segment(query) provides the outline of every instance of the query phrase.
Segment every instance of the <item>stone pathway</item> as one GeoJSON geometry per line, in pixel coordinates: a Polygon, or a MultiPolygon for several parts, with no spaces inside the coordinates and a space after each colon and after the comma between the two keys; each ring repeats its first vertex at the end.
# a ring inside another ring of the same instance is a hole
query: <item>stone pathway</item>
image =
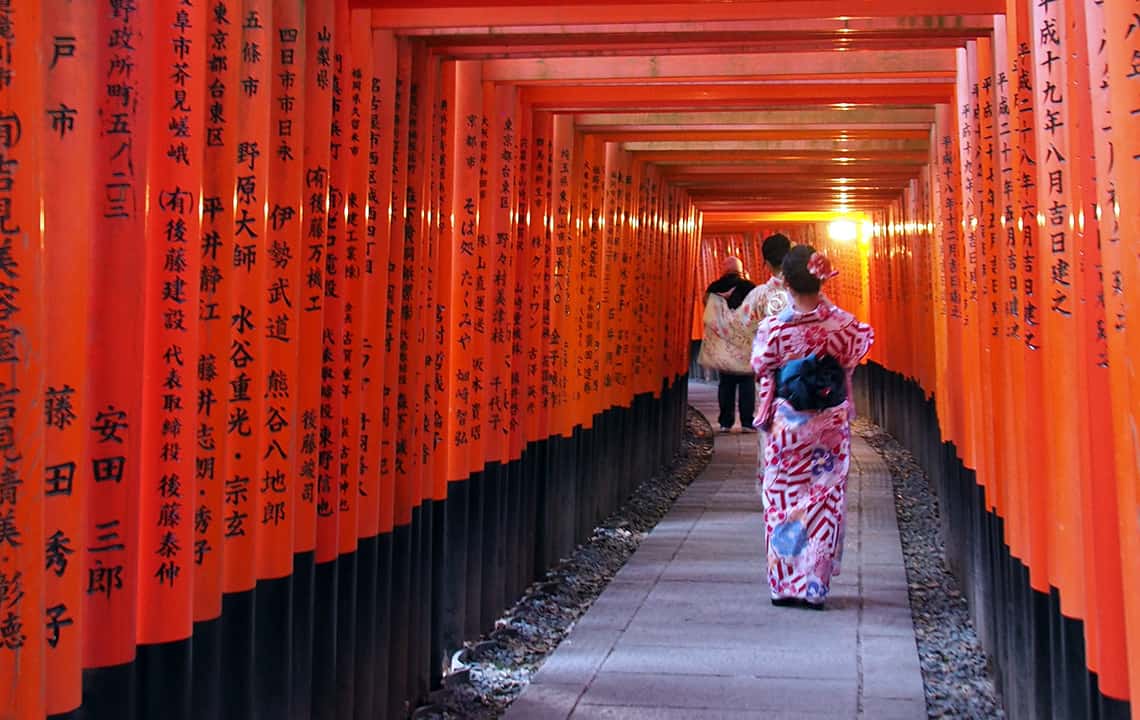
{"type": "MultiPolygon", "coordinates": [[[[508,719],[601,718],[791,718],[909,720],[927,717],[890,480],[882,460],[863,440],[855,439],[848,497],[848,523],[843,574],[835,578],[825,612],[771,606],[764,575],[763,522],[755,485],[756,435],[737,432],[717,435],[712,463],[678,500],[506,712],[508,719]]],[[[690,385],[690,402],[707,417],[716,418],[716,386],[695,382],[690,385]]]]}

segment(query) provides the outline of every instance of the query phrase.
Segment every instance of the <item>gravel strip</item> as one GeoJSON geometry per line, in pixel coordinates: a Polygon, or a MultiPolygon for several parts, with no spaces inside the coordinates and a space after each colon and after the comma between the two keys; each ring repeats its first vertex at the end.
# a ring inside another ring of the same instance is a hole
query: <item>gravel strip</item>
{"type": "Polygon", "coordinates": [[[458,667],[444,679],[444,686],[432,694],[428,704],[417,709],[414,718],[491,718],[500,716],[507,706],[520,694],[544,660],[551,653],[598,596],[652,528],[661,520],[684,490],[710,463],[713,452],[713,430],[704,416],[689,407],[683,443],[669,465],[639,485],[624,505],[594,530],[593,536],[570,556],[548,571],[544,578],[531,585],[521,599],[497,621],[492,633],[466,645],[458,657],[458,667]]]}
{"type": "Polygon", "coordinates": [[[886,461],[893,482],[898,523],[906,566],[911,608],[924,684],[928,716],[932,718],[1005,718],[1000,698],[989,670],[987,658],[970,619],[967,602],[955,577],[949,572],[944,561],[944,540],[941,535],[938,499],[923,469],[897,440],[867,419],[858,418],[851,428],[866,440],[886,461]]]}

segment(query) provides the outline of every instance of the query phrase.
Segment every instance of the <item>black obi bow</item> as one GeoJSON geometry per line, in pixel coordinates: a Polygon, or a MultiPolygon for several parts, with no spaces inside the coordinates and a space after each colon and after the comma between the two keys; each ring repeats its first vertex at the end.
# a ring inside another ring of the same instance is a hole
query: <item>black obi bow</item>
{"type": "Polygon", "coordinates": [[[841,405],[847,398],[846,373],[836,358],[830,355],[818,354],[788,362],[778,370],[776,380],[778,397],[785,398],[797,411],[821,410],[841,405]]]}

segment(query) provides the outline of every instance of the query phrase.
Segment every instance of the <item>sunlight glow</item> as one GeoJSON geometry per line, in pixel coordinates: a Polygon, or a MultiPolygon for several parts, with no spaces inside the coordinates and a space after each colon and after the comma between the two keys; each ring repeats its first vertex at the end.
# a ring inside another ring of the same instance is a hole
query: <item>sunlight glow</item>
{"type": "Polygon", "coordinates": [[[837,241],[846,242],[854,241],[857,236],[857,227],[855,223],[849,220],[836,220],[829,224],[828,229],[828,234],[830,238],[837,241]]]}

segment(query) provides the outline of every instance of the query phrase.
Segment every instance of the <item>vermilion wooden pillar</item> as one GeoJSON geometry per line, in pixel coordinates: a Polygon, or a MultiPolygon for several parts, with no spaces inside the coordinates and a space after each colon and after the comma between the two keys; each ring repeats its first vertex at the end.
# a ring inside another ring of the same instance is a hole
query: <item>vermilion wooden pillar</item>
{"type": "Polygon", "coordinates": [[[975,195],[978,201],[975,211],[976,220],[974,269],[977,298],[979,385],[978,475],[987,490],[987,504],[1001,515],[1005,513],[1006,480],[998,471],[998,441],[1004,428],[1001,417],[1005,411],[995,393],[993,379],[1004,371],[1000,340],[1003,330],[999,301],[996,238],[1000,208],[1000,149],[997,122],[999,107],[995,100],[996,84],[994,61],[994,42],[987,37],[977,42],[977,69],[976,86],[970,89],[976,96],[975,106],[977,129],[975,157],[977,168],[975,195]]]}
{"type": "MultiPolygon", "coordinates": [[[[1043,318],[1045,288],[1036,276],[1042,238],[1037,220],[1037,181],[1034,169],[1040,155],[1036,137],[1036,80],[1031,48],[1034,35],[1029,9],[1024,3],[1017,3],[1016,14],[1017,53],[1015,62],[1017,86],[1014,102],[1017,108],[1017,129],[1016,152],[1021,164],[1016,182],[1019,195],[1016,224],[1021,254],[1018,274],[1022,310],[1023,369],[1024,387],[1019,414],[1026,419],[1024,440],[1021,444],[1026,480],[1047,477],[1048,460],[1045,453],[1033,452],[1034,442],[1028,419],[1044,416],[1044,394],[1032,391],[1044,383],[1043,318]]],[[[1036,487],[1026,498],[1029,550],[1028,562],[1031,588],[1048,594],[1051,535],[1047,508],[1050,494],[1036,487]]]]}
{"type": "Polygon", "coordinates": [[[1026,479],[1022,461],[1026,434],[1026,419],[1021,410],[1024,394],[1023,304],[1019,269],[1023,256],[1021,239],[1017,227],[1020,210],[1019,177],[1024,164],[1018,149],[1020,121],[1018,110],[1017,43],[1017,17],[1009,18],[1002,18],[995,26],[994,54],[996,145],[1000,173],[996,184],[998,221],[993,265],[996,269],[998,311],[1002,318],[1001,336],[995,341],[1001,348],[1003,366],[999,388],[1003,410],[998,471],[1007,481],[1005,511],[1011,555],[1028,564],[1026,479]]]}
{"type": "MultiPolygon", "coordinates": [[[[1119,243],[1105,243],[1102,247],[1104,254],[1110,372],[1113,386],[1113,423],[1115,427],[1117,496],[1119,500],[1122,571],[1127,579],[1140,571],[1140,524],[1131,510],[1140,505],[1140,475],[1133,461],[1137,454],[1138,443],[1134,433],[1129,430],[1140,416],[1140,403],[1137,399],[1137,379],[1130,360],[1140,347],[1140,333],[1130,324],[1136,321],[1128,298],[1140,282],[1140,268],[1134,255],[1128,252],[1140,236],[1140,188],[1136,185],[1140,172],[1140,149],[1137,138],[1140,131],[1140,107],[1136,90],[1140,83],[1135,64],[1140,42],[1131,8],[1126,3],[1106,3],[1104,21],[1109,83],[1109,109],[1112,117],[1111,136],[1113,162],[1108,170],[1113,194],[1098,204],[1102,224],[1119,223],[1119,243]]],[[[1140,661],[1136,661],[1136,648],[1140,647],[1140,599],[1128,594],[1124,599],[1126,621],[1125,626],[1130,648],[1129,677],[1133,702],[1140,691],[1140,661]]]]}
{"type": "MultiPolygon", "coordinates": [[[[88,373],[85,351],[89,343],[91,259],[97,214],[92,194],[50,191],[43,194],[43,241],[45,274],[55,282],[51,302],[44,302],[44,323],[52,332],[45,334],[43,408],[46,421],[43,493],[44,531],[43,595],[46,713],[52,714],[75,710],[82,702],[82,631],[92,619],[83,617],[83,524],[89,486],[85,480],[91,460],[87,419],[90,415],[88,373]]],[[[95,176],[96,87],[87,81],[86,68],[96,62],[97,16],[93,7],[73,8],[62,2],[47,2],[43,8],[43,25],[40,39],[43,79],[43,103],[49,110],[41,122],[43,188],[66,188],[74,178],[95,176]]],[[[4,314],[19,306],[11,290],[3,291],[4,314]]]]}
{"type": "Polygon", "coordinates": [[[156,66],[153,92],[145,106],[152,137],[145,165],[147,174],[145,286],[142,319],[144,332],[141,467],[139,494],[139,605],[136,630],[141,680],[140,713],[147,714],[162,708],[174,717],[191,716],[191,637],[193,614],[193,530],[190,501],[196,491],[194,442],[188,429],[196,425],[194,355],[199,342],[197,325],[199,255],[187,252],[185,265],[168,263],[169,255],[190,248],[200,236],[200,211],[205,112],[198,99],[205,93],[204,75],[188,71],[205,63],[205,44],[199,36],[205,25],[204,8],[154,8],[150,26],[163,28],[154,38],[151,57],[156,66]]]}
{"type": "MultiPolygon", "coordinates": [[[[978,306],[978,229],[982,194],[980,164],[980,111],[976,89],[978,84],[977,41],[968,43],[959,67],[957,112],[959,116],[962,195],[963,244],[959,271],[961,280],[962,356],[963,380],[966,387],[980,387],[980,318],[978,306]]],[[[981,447],[981,393],[968,393],[963,399],[964,436],[960,439],[963,460],[968,467],[980,470],[979,460],[984,458],[981,447]]],[[[983,470],[977,481],[984,486],[988,479],[983,470]]]]}
{"type": "Polygon", "coordinates": [[[302,278],[298,314],[298,439],[296,503],[294,539],[294,651],[292,667],[294,681],[292,705],[295,713],[311,714],[314,704],[314,671],[327,668],[329,660],[323,655],[315,666],[315,634],[332,632],[324,622],[318,631],[314,605],[316,579],[314,563],[327,557],[317,554],[318,515],[327,512],[328,488],[322,493],[320,463],[322,421],[321,412],[322,341],[324,328],[325,248],[329,202],[330,162],[328,129],[331,122],[335,17],[333,5],[308,3],[304,8],[304,71],[303,136],[300,154],[303,170],[301,251],[300,258],[302,278]]]}
{"type": "Polygon", "coordinates": [[[1036,174],[1039,242],[1035,270],[1041,299],[1038,310],[1042,319],[1045,383],[1057,390],[1045,395],[1045,436],[1049,439],[1050,515],[1053,525],[1053,540],[1058,552],[1050,555],[1050,573],[1053,584],[1060,589],[1062,613],[1080,619],[1086,615],[1082,564],[1083,540],[1081,534],[1080,485],[1072,479],[1080,477],[1078,440],[1062,419],[1075,405],[1075,397],[1067,380],[1077,376],[1077,355],[1070,339],[1077,334],[1075,316],[1077,300],[1073,286],[1075,261],[1072,185],[1075,181],[1068,133],[1073,121],[1067,84],[1068,70],[1065,60],[1067,11],[1062,2],[1046,8],[1034,8],[1032,18],[1035,40],[1033,47],[1036,95],[1035,117],[1038,151],[1036,174]]]}
{"type": "MultiPolygon", "coordinates": [[[[222,613],[223,565],[225,527],[224,486],[227,431],[230,407],[229,378],[231,289],[233,285],[234,194],[236,171],[240,52],[240,4],[224,1],[208,15],[206,32],[214,38],[207,51],[207,92],[202,193],[201,248],[198,315],[199,337],[195,371],[198,387],[195,400],[195,481],[199,490],[194,500],[194,564],[195,622],[215,621],[222,613]]],[[[221,643],[208,650],[203,642],[195,656],[212,660],[196,666],[196,683],[204,682],[212,666],[218,669],[214,680],[196,691],[196,696],[218,695],[213,683],[220,682],[221,643]]]]}
{"type": "Polygon", "coordinates": [[[9,16],[8,51],[0,61],[0,69],[11,74],[0,114],[0,146],[8,163],[0,193],[0,244],[6,253],[3,268],[7,306],[0,321],[0,401],[2,407],[0,431],[5,477],[27,479],[20,484],[8,483],[0,516],[2,531],[0,569],[9,587],[4,617],[9,630],[0,657],[0,706],[10,708],[14,718],[41,718],[45,711],[45,630],[44,557],[41,544],[45,528],[45,498],[38,490],[44,471],[45,418],[41,404],[44,398],[44,264],[40,204],[43,191],[40,152],[48,130],[43,113],[44,89],[38,61],[43,17],[40,6],[28,6],[21,14],[9,16]]]}
{"type": "Polygon", "coordinates": [[[93,185],[99,189],[92,263],[119,280],[91,297],[90,338],[116,338],[116,351],[106,352],[102,343],[93,342],[86,351],[91,383],[90,411],[84,422],[89,431],[92,483],[88,492],[83,536],[71,539],[70,547],[85,547],[80,566],[85,579],[83,615],[102,619],[83,627],[83,667],[95,669],[104,686],[93,689],[85,702],[87,712],[136,717],[136,680],[134,668],[138,597],[138,524],[140,488],[141,386],[144,335],[139,313],[144,304],[145,276],[138,267],[146,245],[144,234],[147,177],[146,158],[151,136],[145,104],[135,101],[152,92],[153,66],[148,55],[149,45],[131,43],[129,39],[151,20],[144,12],[117,12],[105,7],[97,16],[99,42],[95,65],[109,80],[98,101],[102,118],[93,185]]]}

